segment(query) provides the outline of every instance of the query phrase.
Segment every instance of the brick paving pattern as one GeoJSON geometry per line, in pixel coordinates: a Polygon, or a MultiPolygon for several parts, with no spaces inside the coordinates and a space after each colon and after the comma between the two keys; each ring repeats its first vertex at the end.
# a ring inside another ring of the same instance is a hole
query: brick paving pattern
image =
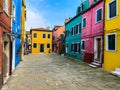
{"type": "Polygon", "coordinates": [[[120,78],[117,77],[112,75],[108,72],[107,72],[100,68],[93,68],[89,67],[86,63],[78,61],[62,56],[61,56],[54,53],[52,54],[38,54],[36,55],[30,54],[27,56],[25,56],[25,60],[21,62],[8,81],[3,87],[2,90],[120,90],[120,78]]]}

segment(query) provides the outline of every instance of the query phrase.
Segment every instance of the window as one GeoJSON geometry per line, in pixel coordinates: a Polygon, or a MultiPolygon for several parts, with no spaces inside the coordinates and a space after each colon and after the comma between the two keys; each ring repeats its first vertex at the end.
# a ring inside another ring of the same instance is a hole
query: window
{"type": "Polygon", "coordinates": [[[13,5],[12,12],[12,18],[15,22],[16,18],[16,9],[15,5],[13,5]]]}
{"type": "Polygon", "coordinates": [[[107,45],[106,43],[107,47],[106,45],[107,49],[108,50],[112,50],[110,51],[114,50],[112,51],[116,50],[116,38],[115,40],[116,35],[114,34],[110,34],[108,35],[107,36],[107,45]]]}
{"type": "Polygon", "coordinates": [[[83,21],[83,28],[87,27],[86,26],[86,18],[84,18],[83,21]]]}
{"type": "Polygon", "coordinates": [[[81,33],[81,24],[80,22],[78,32],[81,33]]]}
{"type": "Polygon", "coordinates": [[[9,6],[8,3],[9,0],[4,0],[4,9],[7,14],[9,13],[8,10],[9,7],[7,6],[9,6]]]}
{"type": "Polygon", "coordinates": [[[74,52],[80,52],[80,43],[73,43],[75,44],[71,44],[71,51],[74,52]]]}
{"type": "Polygon", "coordinates": [[[48,38],[50,38],[50,34],[48,34],[48,38]]]}
{"type": "Polygon", "coordinates": [[[50,44],[47,44],[47,48],[50,48],[50,44]]]}
{"type": "Polygon", "coordinates": [[[79,25],[76,25],[76,34],[80,33],[79,32],[79,25]]]}
{"type": "Polygon", "coordinates": [[[74,32],[73,32],[75,36],[76,32],[76,26],[74,26],[74,32]]]}
{"type": "Polygon", "coordinates": [[[37,38],[37,33],[34,33],[34,38],[37,38]]]}
{"type": "Polygon", "coordinates": [[[71,51],[74,52],[74,44],[71,44],[71,51]]]}
{"type": "Polygon", "coordinates": [[[115,17],[117,15],[117,11],[116,0],[113,1],[108,4],[109,11],[108,9],[108,11],[109,19],[115,17]]]}
{"type": "Polygon", "coordinates": [[[37,44],[35,43],[33,43],[33,48],[37,48],[37,44]]]}
{"type": "Polygon", "coordinates": [[[80,52],[80,43],[77,43],[77,52],[81,53],[80,52]]]}
{"type": "Polygon", "coordinates": [[[43,38],[46,38],[46,34],[43,34],[43,38]]]}
{"type": "Polygon", "coordinates": [[[75,43],[74,46],[74,52],[77,52],[77,43],[75,43]]]}
{"type": "Polygon", "coordinates": [[[74,27],[72,27],[72,32],[71,32],[73,36],[74,34],[74,27]]]}
{"type": "Polygon", "coordinates": [[[96,22],[98,22],[102,20],[102,9],[101,7],[98,11],[97,9],[96,16],[96,22]]]}
{"type": "Polygon", "coordinates": [[[81,44],[81,49],[84,50],[85,50],[85,41],[82,41],[81,44]]]}

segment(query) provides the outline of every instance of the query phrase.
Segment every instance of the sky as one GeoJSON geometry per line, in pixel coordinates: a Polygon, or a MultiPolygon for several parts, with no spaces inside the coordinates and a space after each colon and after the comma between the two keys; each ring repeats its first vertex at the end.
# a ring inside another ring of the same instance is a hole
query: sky
{"type": "Polygon", "coordinates": [[[51,30],[54,26],[55,25],[64,25],[65,19],[70,17],[74,17],[76,14],[77,7],[80,5],[81,0],[26,0],[27,16],[26,27],[26,31],[28,31],[32,28],[47,28],[49,26],[51,30]]]}

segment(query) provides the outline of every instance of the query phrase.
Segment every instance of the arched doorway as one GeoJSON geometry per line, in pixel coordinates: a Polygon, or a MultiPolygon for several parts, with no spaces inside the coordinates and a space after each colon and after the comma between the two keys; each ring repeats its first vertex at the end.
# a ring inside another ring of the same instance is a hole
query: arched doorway
{"type": "Polygon", "coordinates": [[[3,40],[3,76],[4,84],[6,82],[9,76],[9,56],[10,52],[9,54],[10,51],[10,47],[9,49],[10,43],[10,41],[8,36],[6,35],[4,35],[3,40]]]}

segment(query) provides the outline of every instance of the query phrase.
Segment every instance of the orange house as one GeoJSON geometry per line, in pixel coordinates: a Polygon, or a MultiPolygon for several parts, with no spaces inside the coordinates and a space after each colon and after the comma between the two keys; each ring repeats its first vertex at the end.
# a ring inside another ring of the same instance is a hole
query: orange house
{"type": "Polygon", "coordinates": [[[52,43],[53,48],[53,52],[55,52],[60,53],[63,47],[62,42],[60,40],[62,34],[64,34],[65,28],[64,26],[54,26],[53,31],[52,29],[53,33],[53,45],[52,43]]]}

